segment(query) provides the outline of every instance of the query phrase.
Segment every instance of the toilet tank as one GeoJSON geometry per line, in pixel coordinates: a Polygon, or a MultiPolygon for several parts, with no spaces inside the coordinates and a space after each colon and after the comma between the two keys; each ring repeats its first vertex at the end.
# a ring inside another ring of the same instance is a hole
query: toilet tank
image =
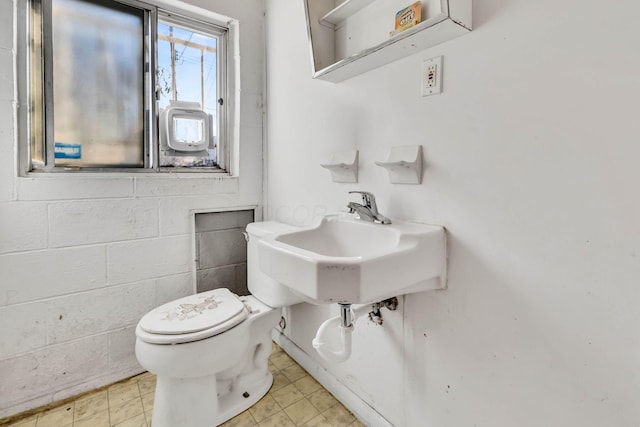
{"type": "Polygon", "coordinates": [[[258,250],[258,241],[265,236],[270,234],[296,230],[297,227],[273,221],[265,221],[251,223],[247,225],[246,230],[248,236],[247,253],[247,278],[249,291],[258,299],[264,303],[274,308],[292,305],[304,301],[301,297],[291,292],[288,288],[272,279],[261,271],[259,267],[258,250]]]}

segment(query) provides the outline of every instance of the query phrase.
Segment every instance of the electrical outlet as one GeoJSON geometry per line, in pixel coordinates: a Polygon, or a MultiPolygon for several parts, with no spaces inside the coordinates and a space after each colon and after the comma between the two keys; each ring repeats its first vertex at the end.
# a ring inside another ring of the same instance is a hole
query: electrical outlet
{"type": "Polygon", "coordinates": [[[442,89],[442,56],[437,57],[425,60],[422,64],[421,83],[421,94],[423,97],[441,93],[442,89]]]}
{"type": "Polygon", "coordinates": [[[426,87],[430,88],[436,86],[436,77],[437,65],[435,64],[429,64],[427,68],[426,85],[426,87]]]}

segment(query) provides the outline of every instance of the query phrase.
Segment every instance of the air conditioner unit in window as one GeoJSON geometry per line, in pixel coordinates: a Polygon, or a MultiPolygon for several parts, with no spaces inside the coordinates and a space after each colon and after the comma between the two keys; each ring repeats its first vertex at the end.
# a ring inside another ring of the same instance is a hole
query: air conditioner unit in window
{"type": "Polygon", "coordinates": [[[171,101],[168,107],[160,111],[159,131],[160,135],[161,150],[166,152],[167,155],[176,156],[206,157],[209,155],[207,149],[213,148],[213,139],[211,133],[211,116],[202,110],[200,104],[195,102],[171,101]]]}

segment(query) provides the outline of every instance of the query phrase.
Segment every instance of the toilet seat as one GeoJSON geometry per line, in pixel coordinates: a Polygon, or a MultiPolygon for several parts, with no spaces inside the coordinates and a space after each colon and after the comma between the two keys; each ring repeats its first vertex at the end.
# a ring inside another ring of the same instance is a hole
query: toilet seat
{"type": "Polygon", "coordinates": [[[222,288],[210,291],[192,295],[170,302],[156,308],[142,317],[136,329],[136,335],[143,341],[154,344],[174,344],[185,343],[204,339],[227,331],[245,320],[250,312],[240,298],[227,289],[222,288]]]}

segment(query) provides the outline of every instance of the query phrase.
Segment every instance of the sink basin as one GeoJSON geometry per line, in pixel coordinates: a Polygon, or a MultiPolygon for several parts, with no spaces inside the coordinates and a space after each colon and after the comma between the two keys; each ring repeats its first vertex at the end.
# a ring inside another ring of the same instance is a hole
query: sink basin
{"type": "Polygon", "coordinates": [[[407,222],[397,222],[387,225],[374,224],[360,220],[331,215],[324,217],[313,226],[268,236],[260,241],[258,246],[261,271],[286,286],[309,302],[317,304],[330,303],[348,303],[353,304],[377,302],[395,296],[428,290],[446,288],[446,240],[444,227],[407,222]]]}

